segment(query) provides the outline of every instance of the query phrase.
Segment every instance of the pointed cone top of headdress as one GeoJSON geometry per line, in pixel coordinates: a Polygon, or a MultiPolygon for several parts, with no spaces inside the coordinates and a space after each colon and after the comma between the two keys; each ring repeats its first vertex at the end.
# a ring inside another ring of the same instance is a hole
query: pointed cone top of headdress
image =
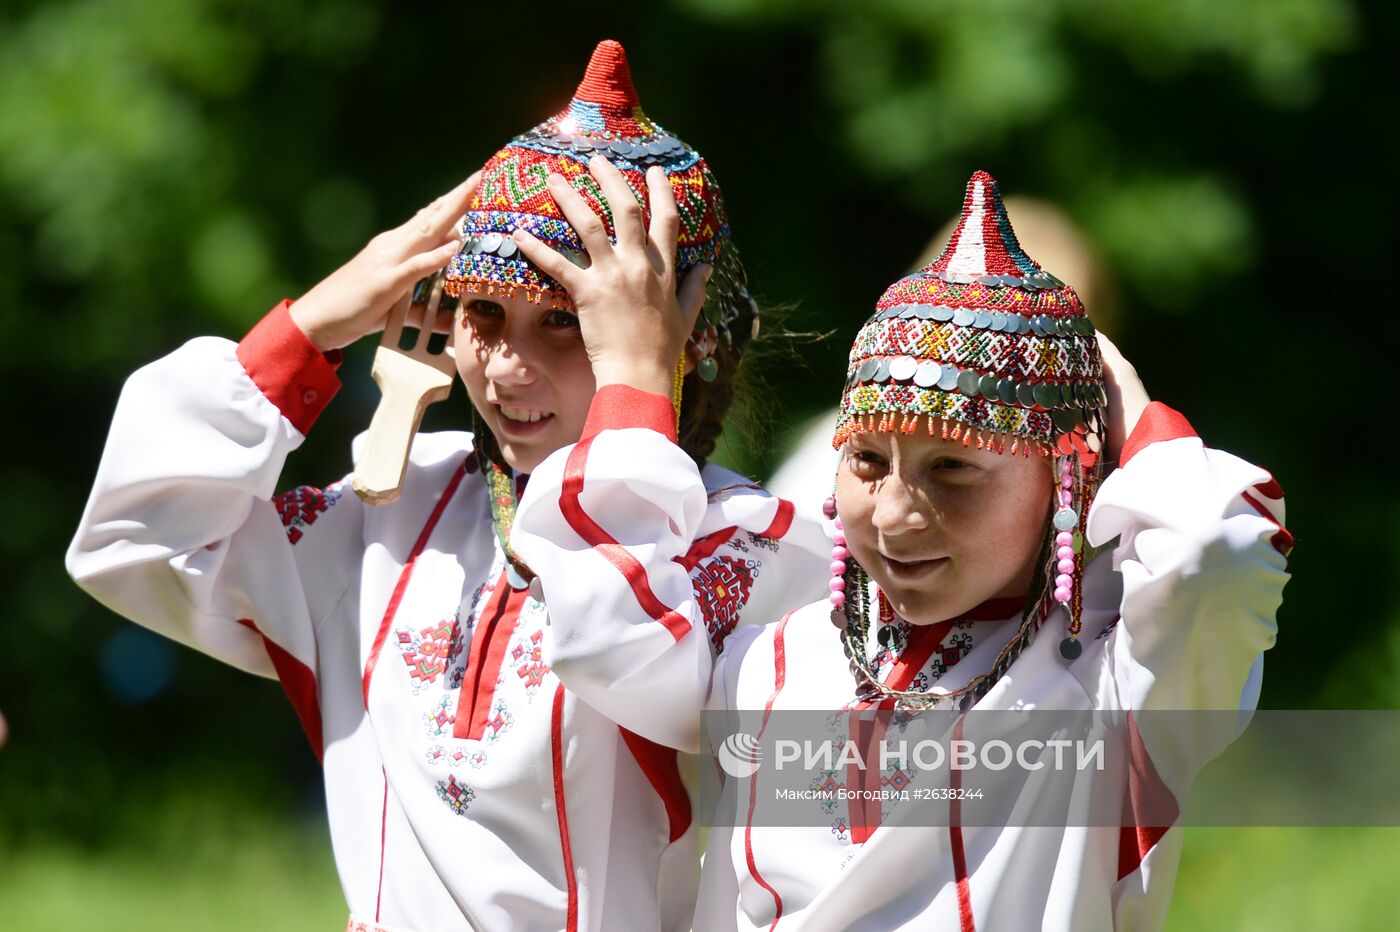
{"type": "Polygon", "coordinates": [[[607,39],[597,45],[588,64],[583,78],[574,95],[574,100],[612,108],[632,109],[640,107],[640,102],[632,82],[629,66],[623,46],[618,41],[607,39]]]}
{"type": "MultiPolygon", "coordinates": [[[[742,264],[735,249],[720,188],[700,154],[652,120],[642,111],[623,46],[609,39],[596,46],[574,95],[562,110],[511,140],[488,161],[460,226],[465,244],[447,268],[445,292],[453,298],[462,294],[511,295],[522,292],[537,302],[548,297],[552,307],[572,307],[566,288],[520,254],[510,234],[523,228],[573,260],[582,262],[588,251],[545,185],[525,182],[558,173],[568,179],[612,236],[611,209],[587,172],[591,160],[602,156],[622,172],[634,193],[646,191],[646,174],[653,166],[663,170],[676,190],[687,192],[679,205],[683,219],[677,242],[678,275],[703,262],[715,267],[704,317],[739,349],[753,331],[757,310],[748,293],[742,264]]],[[[645,223],[650,206],[638,195],[645,223]]]]}
{"type": "Polygon", "coordinates": [[[643,112],[631,75],[625,52],[621,44],[614,40],[603,40],[595,48],[584,75],[568,107],[553,119],[557,132],[590,140],[600,137],[606,140],[652,137],[659,130],[643,112]]]}
{"type": "Polygon", "coordinates": [[[996,180],[985,171],[977,170],[968,181],[962,213],[957,226],[942,254],[920,272],[951,282],[1027,287],[1031,289],[1057,287],[1062,284],[1047,273],[1022,249],[1005,210],[996,180]]]}

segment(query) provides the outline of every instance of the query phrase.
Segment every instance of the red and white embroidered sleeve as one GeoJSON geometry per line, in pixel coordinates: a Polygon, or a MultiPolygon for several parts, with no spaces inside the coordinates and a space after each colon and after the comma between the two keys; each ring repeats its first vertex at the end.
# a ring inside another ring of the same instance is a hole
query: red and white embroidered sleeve
{"type": "Polygon", "coordinates": [[[1156,714],[1176,710],[1248,710],[1253,704],[1262,653],[1275,643],[1276,617],[1287,575],[1281,492],[1266,471],[1226,452],[1205,447],[1181,415],[1156,402],[1150,406],[1124,449],[1123,464],[1105,479],[1089,515],[1089,542],[1099,547],[1117,538],[1112,560],[1122,579],[1121,619],[1104,663],[1120,708],[1134,713],[1146,752],[1164,783],[1180,800],[1201,766],[1220,753],[1234,736],[1232,730],[1194,728],[1188,717],[1156,714]]]}
{"type": "Polygon", "coordinates": [[[552,622],[545,638],[545,659],[572,691],[627,729],[669,747],[694,751],[715,649],[749,612],[788,608],[809,599],[796,595],[805,579],[813,590],[822,583],[812,528],[795,530],[791,505],[738,478],[711,494],[691,458],[674,443],[674,415],[668,399],[613,385],[598,392],[581,442],[554,454],[534,472],[518,512],[511,542],[540,578],[552,622]]]}

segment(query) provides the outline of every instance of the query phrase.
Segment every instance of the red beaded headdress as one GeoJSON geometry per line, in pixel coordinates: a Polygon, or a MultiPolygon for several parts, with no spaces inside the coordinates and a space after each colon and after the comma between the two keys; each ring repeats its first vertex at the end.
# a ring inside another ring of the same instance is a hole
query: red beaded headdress
{"type": "Polygon", "coordinates": [[[463,223],[464,248],[448,266],[445,291],[451,296],[523,293],[536,302],[547,298],[554,307],[572,306],[566,291],[522,256],[509,236],[515,228],[524,228],[578,264],[586,263],[583,245],[545,187],[549,173],[562,174],[598,214],[612,237],[611,210],[588,169],[589,158],[602,154],[620,170],[642,207],[645,223],[650,221],[645,172],[652,165],[660,165],[669,177],[680,215],[677,270],[678,281],[697,263],[714,265],[707,303],[697,327],[716,326],[721,339],[742,350],[756,328],[757,307],[747,291],[746,277],[733,242],[721,191],[705,160],[692,148],[651,120],[641,108],[623,46],[607,39],[598,45],[567,108],[510,142],[487,162],[463,223]]]}

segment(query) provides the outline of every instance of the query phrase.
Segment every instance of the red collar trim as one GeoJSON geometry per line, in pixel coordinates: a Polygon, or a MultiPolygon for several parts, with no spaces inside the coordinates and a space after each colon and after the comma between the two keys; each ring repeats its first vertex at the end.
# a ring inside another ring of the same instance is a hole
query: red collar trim
{"type": "Polygon", "coordinates": [[[1026,601],[1025,597],[1009,597],[989,600],[954,618],[930,625],[910,625],[907,643],[884,678],[884,682],[893,689],[905,690],[914,677],[925,665],[955,625],[961,620],[984,621],[1000,621],[1023,611],[1026,601]]]}

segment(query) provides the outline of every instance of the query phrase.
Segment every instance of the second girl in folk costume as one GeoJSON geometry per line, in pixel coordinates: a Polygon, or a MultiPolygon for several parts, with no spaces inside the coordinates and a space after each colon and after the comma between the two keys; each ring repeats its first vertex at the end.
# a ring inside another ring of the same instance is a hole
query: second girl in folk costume
{"type": "MultiPolygon", "coordinates": [[[[969,182],[960,223],[942,256],[889,288],[853,345],[835,443],[842,453],[830,514],[835,541],[827,574],[831,597],[730,635],[716,665],[709,707],[755,714],[757,738],[786,712],[1053,709],[1139,719],[1169,709],[1252,709],[1265,650],[1273,643],[1290,538],[1282,528],[1282,493],[1266,471],[1202,444],[1181,414],[1148,399],[1131,366],[1093,329],[1074,291],[1043,271],[1017,244],[993,178],[979,171],[969,182]]],[[[1151,797],[1158,820],[1128,826],[958,825],[956,802],[939,828],[910,822],[910,803],[812,802],[812,821],[754,822],[754,804],[774,797],[778,774],[765,765],[730,772],[738,818],[711,831],[695,927],[702,930],[1154,929],[1164,922],[1182,835],[1161,813],[1184,799],[1197,770],[1224,746],[1172,730],[1178,720],[1156,717],[1144,723],[1131,756],[1112,758],[1106,770],[1070,774],[1075,798],[1105,801],[1114,815],[1151,797]]],[[[670,529],[691,527],[679,488],[667,496],[644,491],[632,533],[639,546],[675,551],[670,529]]],[[[610,639],[625,644],[641,640],[647,621],[638,614],[613,621],[574,612],[553,633],[561,645],[610,639]]],[[[906,787],[918,774],[882,772],[878,755],[864,773],[827,773],[829,788],[906,787]]],[[[650,694],[634,693],[637,721],[693,721],[658,681],[650,694]]],[[[537,566],[550,566],[549,585],[601,560],[523,542],[537,566]]],[[[622,677],[628,666],[600,653],[561,670],[566,681],[622,677]]],[[[1040,804],[1034,782],[1018,798],[998,801],[1019,811],[1040,804]]],[[[556,505],[539,500],[527,524],[555,522],[556,505]]]]}
{"type": "MultiPolygon", "coordinates": [[[[836,528],[829,597],[761,630],[746,629],[730,640],[716,673],[712,706],[731,709],[960,710],[1055,710],[1099,714],[1126,727],[1132,753],[1110,757],[1107,768],[1069,771],[1070,786],[1029,778],[997,806],[1024,815],[1055,790],[1108,812],[1150,812],[1155,818],[1133,824],[958,824],[962,803],[951,799],[941,827],[921,826],[905,802],[835,812],[836,827],[773,828],[746,821],[711,835],[696,925],[708,929],[1156,929],[1164,923],[1182,838],[1173,818],[1200,769],[1235,733],[1196,734],[1190,718],[1157,714],[1167,710],[1229,710],[1230,729],[1257,698],[1263,651],[1273,644],[1291,539],[1282,526],[1282,492],[1267,471],[1202,444],[1183,416],[1148,397],[1130,364],[1094,330],[1074,290],[1046,273],[1019,247],[992,177],[978,171],[969,182],[959,225],[939,259],[888,289],[853,344],[836,437],[842,455],[829,512],[836,528]]],[[[878,762],[860,780],[900,784],[918,774],[884,773],[878,762]]]]}
{"type": "MultiPolygon", "coordinates": [[[[825,543],[820,526],[794,521],[791,506],[704,460],[712,449],[739,354],[756,325],[718,189],[703,159],[641,111],[620,45],[604,42],[567,110],[512,141],[488,162],[474,191],[467,184],[373,244],[297,302],[280,304],[240,343],[202,338],[132,375],[123,393],[96,484],[68,560],[75,579],[114,610],[245,670],[281,679],[323,761],[333,845],[354,929],[688,929],[697,877],[696,829],[667,734],[637,726],[625,707],[565,688],[551,668],[551,631],[532,571],[508,546],[516,496],[547,455],[580,439],[664,478],[669,470],[705,477],[698,508],[721,517],[686,526],[679,586],[705,610],[667,633],[692,648],[691,691],[709,680],[709,640],[748,613],[810,598],[825,543]],[[418,435],[397,502],[369,508],[348,492],[348,483],[272,496],[283,464],[337,388],[338,348],[379,326],[411,283],[451,259],[447,285],[462,303],[453,325],[457,364],[475,410],[474,431],[418,435]],[[565,291],[551,261],[592,265],[579,290],[565,291]],[[711,528],[724,525],[746,551],[740,559],[716,556],[711,528]],[[656,444],[677,437],[685,447],[674,460],[652,461],[656,444]],[[678,367],[702,304],[704,321],[678,367]]],[[[585,489],[577,518],[604,536],[631,518],[585,489]]],[[[594,606],[612,606],[620,596],[611,578],[549,587],[594,606]]],[[[558,621],[572,604],[561,595],[547,615],[558,621]]]]}

